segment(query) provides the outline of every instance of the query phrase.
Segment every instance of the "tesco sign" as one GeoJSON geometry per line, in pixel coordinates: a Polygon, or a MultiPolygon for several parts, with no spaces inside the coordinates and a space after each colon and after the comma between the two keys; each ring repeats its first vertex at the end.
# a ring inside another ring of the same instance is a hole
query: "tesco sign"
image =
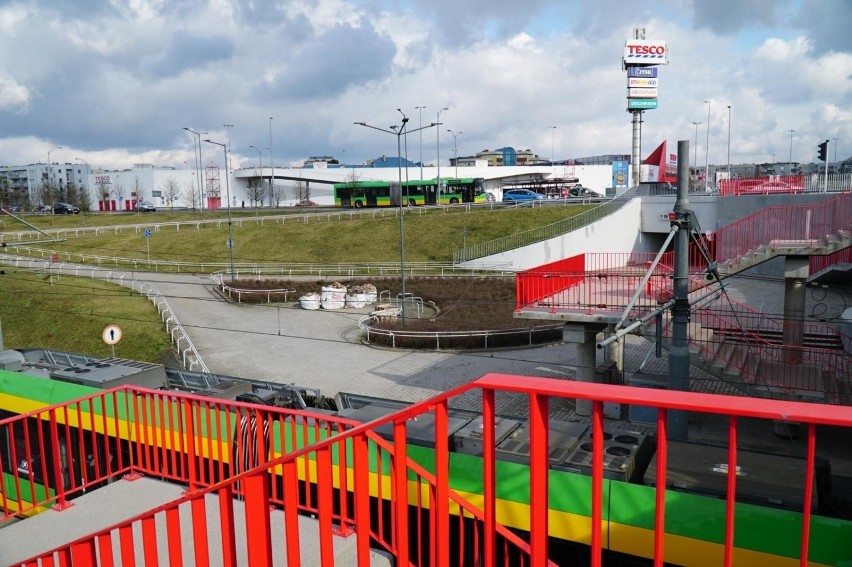
{"type": "Polygon", "coordinates": [[[626,41],[623,58],[625,65],[654,65],[667,64],[667,50],[665,41],[641,40],[632,39],[626,41]]]}

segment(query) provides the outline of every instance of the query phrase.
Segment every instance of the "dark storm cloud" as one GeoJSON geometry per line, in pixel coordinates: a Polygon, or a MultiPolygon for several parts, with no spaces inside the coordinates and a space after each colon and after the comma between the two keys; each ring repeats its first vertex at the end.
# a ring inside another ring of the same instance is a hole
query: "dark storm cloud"
{"type": "Polygon", "coordinates": [[[163,51],[149,58],[144,58],[140,63],[141,69],[159,76],[176,76],[188,69],[199,68],[212,62],[230,59],[234,52],[234,46],[231,39],[221,35],[215,35],[200,37],[184,31],[177,31],[172,36],[168,44],[163,51]]]}
{"type": "Polygon", "coordinates": [[[693,0],[694,13],[693,26],[698,29],[706,28],[720,35],[734,35],[742,29],[757,26],[773,26],[779,22],[782,13],[789,8],[791,0],[693,0]]]}
{"type": "Polygon", "coordinates": [[[302,46],[298,51],[291,51],[288,58],[289,62],[286,70],[271,88],[271,96],[276,97],[282,96],[292,98],[326,98],[341,93],[351,86],[364,84],[386,77],[389,73],[395,53],[395,47],[391,39],[365,27],[336,26],[302,46]]]}
{"type": "Polygon", "coordinates": [[[816,53],[832,52],[847,52],[852,51],[852,0],[805,0],[802,4],[801,12],[795,22],[806,31],[816,53]]]}

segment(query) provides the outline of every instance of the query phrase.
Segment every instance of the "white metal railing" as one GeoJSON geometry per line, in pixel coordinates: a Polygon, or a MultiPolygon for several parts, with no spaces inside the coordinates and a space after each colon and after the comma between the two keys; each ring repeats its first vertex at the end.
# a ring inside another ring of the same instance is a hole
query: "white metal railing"
{"type": "Polygon", "coordinates": [[[78,277],[88,277],[127,287],[146,297],[157,309],[166,331],[179,354],[184,367],[190,370],[196,370],[206,373],[210,372],[197,349],[163,294],[152,283],[138,279],[137,275],[94,267],[45,261],[26,257],[4,255],[0,257],[0,263],[20,268],[41,269],[57,275],[70,275],[78,277]],[[182,343],[186,347],[181,349],[182,343]]]}

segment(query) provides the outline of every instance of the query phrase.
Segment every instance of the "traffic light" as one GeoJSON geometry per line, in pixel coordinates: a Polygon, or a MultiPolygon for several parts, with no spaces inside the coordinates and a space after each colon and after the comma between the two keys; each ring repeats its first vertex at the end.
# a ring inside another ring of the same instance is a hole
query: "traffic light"
{"type": "Polygon", "coordinates": [[[826,140],[826,141],[818,145],[818,157],[820,161],[827,161],[827,152],[829,141],[830,140],[826,140]]]}

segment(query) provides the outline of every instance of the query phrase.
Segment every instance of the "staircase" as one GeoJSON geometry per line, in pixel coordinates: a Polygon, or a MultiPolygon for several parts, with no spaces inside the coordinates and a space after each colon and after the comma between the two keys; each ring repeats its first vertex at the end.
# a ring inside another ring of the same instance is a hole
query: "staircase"
{"type": "MultiPolygon", "coordinates": [[[[755,397],[847,405],[852,404],[852,357],[843,351],[841,335],[829,327],[820,325],[806,325],[803,330],[804,346],[793,346],[781,344],[781,332],[777,329],[739,327],[736,318],[727,318],[713,310],[698,310],[693,312],[687,328],[687,340],[691,363],[717,379],[734,387],[745,395],[755,397]]],[[[671,345],[671,321],[669,313],[664,312],[663,343],[664,349],[671,345]]],[[[750,307],[733,302],[737,309],[747,312],[750,307]]],[[[769,318],[770,322],[782,324],[769,318]]]]}
{"type": "MultiPolygon", "coordinates": [[[[720,278],[730,277],[778,256],[811,256],[815,255],[824,256],[830,255],[852,246],[852,231],[840,229],[817,240],[773,240],[718,264],[720,278]]],[[[703,285],[690,286],[690,290],[697,289],[703,285]]]]}

